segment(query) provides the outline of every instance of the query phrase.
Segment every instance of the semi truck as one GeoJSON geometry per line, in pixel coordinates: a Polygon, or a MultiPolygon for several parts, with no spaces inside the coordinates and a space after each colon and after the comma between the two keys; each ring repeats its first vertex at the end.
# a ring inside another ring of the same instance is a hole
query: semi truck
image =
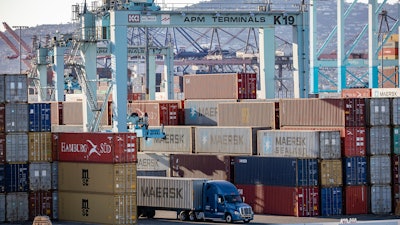
{"type": "Polygon", "coordinates": [[[230,182],[223,180],[213,180],[197,178],[156,177],[146,176],[137,176],[137,203],[138,217],[142,216],[144,217],[153,218],[157,210],[162,210],[177,211],[177,219],[194,221],[203,220],[224,221],[228,223],[232,223],[236,221],[242,221],[248,224],[254,217],[254,213],[252,209],[248,204],[244,203],[236,187],[230,182]]]}

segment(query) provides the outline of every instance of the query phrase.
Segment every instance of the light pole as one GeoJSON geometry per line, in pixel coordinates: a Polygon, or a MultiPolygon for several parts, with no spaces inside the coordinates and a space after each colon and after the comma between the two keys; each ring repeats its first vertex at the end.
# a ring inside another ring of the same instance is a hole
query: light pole
{"type": "Polygon", "coordinates": [[[26,29],[29,27],[27,26],[12,26],[12,28],[17,29],[19,29],[19,40],[20,38],[19,43],[19,72],[21,75],[22,71],[22,58],[21,43],[22,39],[21,32],[22,29],[26,29]]]}

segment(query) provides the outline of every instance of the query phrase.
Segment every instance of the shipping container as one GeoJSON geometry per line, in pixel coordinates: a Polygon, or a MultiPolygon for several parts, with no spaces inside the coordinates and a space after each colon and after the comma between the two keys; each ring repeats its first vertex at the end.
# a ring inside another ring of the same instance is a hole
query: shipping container
{"type": "Polygon", "coordinates": [[[258,184],[274,186],[287,186],[291,187],[306,186],[315,186],[319,185],[319,172],[317,159],[293,158],[279,158],[255,156],[238,156],[234,158],[234,184],[258,184]]]}
{"type": "Polygon", "coordinates": [[[395,98],[391,99],[391,125],[398,126],[400,125],[400,94],[399,92],[399,96],[395,98]]]}
{"type": "MultiPolygon", "coordinates": [[[[140,152],[170,152],[189,153],[193,152],[194,139],[193,135],[194,131],[193,132],[194,128],[190,126],[164,126],[164,130],[166,137],[165,139],[157,138],[140,139],[140,152]]],[[[162,127],[151,127],[155,129],[162,127]]]]}
{"type": "Polygon", "coordinates": [[[225,74],[207,74],[185,75],[183,78],[183,87],[185,99],[256,99],[257,83],[257,74],[253,73],[229,73],[225,74]]]}
{"type": "Polygon", "coordinates": [[[6,164],[2,163],[0,165],[0,193],[4,193],[6,188],[6,174],[5,170],[6,164]]]}
{"type": "MultiPolygon", "coordinates": [[[[369,98],[371,99],[366,99],[367,111],[367,125],[372,126],[389,126],[390,124],[390,103],[389,98],[369,98]]],[[[374,91],[371,92],[374,93],[374,91]]]]}
{"type": "Polygon", "coordinates": [[[367,161],[366,157],[348,157],[343,159],[344,173],[344,184],[347,185],[363,185],[367,184],[367,161]]]}
{"type": "Polygon", "coordinates": [[[29,106],[29,131],[32,132],[50,132],[51,130],[51,111],[50,103],[30,103],[29,106]]]}
{"type": "Polygon", "coordinates": [[[231,165],[231,161],[233,157],[226,155],[208,155],[186,154],[170,154],[170,160],[171,176],[174,177],[197,178],[201,178],[217,180],[224,180],[228,181],[233,182],[233,169],[231,165]]]}
{"type": "Polygon", "coordinates": [[[326,160],[321,160],[319,163],[319,168],[320,176],[319,174],[320,180],[320,185],[323,187],[327,187],[342,186],[343,184],[342,167],[342,161],[339,159],[330,159],[332,160],[324,159],[326,160]]]}
{"type": "Polygon", "coordinates": [[[1,195],[0,193],[0,222],[2,223],[6,221],[6,194],[2,193],[1,195]]]}
{"type": "Polygon", "coordinates": [[[164,171],[165,176],[169,176],[170,172],[170,153],[153,153],[145,152],[147,153],[142,152],[138,152],[138,160],[136,165],[137,169],[137,173],[141,172],[148,171],[148,172],[153,171],[164,171]]]}
{"type": "Polygon", "coordinates": [[[29,147],[28,138],[28,134],[26,133],[7,133],[6,136],[6,159],[7,163],[15,163],[28,162],[29,147]]]}
{"type": "Polygon", "coordinates": [[[134,113],[138,113],[139,117],[143,117],[146,112],[148,115],[149,126],[173,125],[179,125],[179,105],[176,101],[168,102],[146,102],[136,102],[128,103],[128,114],[134,113]]]}
{"type": "Polygon", "coordinates": [[[10,192],[27,192],[29,189],[29,165],[27,164],[5,164],[5,190],[7,193],[10,192]]]}
{"type": "Polygon", "coordinates": [[[386,155],[374,155],[376,156],[371,156],[369,159],[369,180],[370,184],[391,184],[391,171],[392,173],[391,164],[391,160],[390,156],[386,155]]]}
{"type": "Polygon", "coordinates": [[[4,133],[0,133],[0,163],[5,163],[6,161],[6,134],[4,133]]]}
{"type": "Polygon", "coordinates": [[[374,126],[367,128],[367,153],[370,155],[387,155],[391,154],[391,128],[388,126],[374,126]]]}
{"type": "Polygon", "coordinates": [[[341,93],[341,97],[346,98],[370,98],[371,96],[371,89],[369,88],[350,88],[348,89],[342,89],[341,93]]]}
{"type": "Polygon", "coordinates": [[[320,206],[321,216],[343,215],[343,194],[342,187],[322,187],[320,191],[320,196],[321,202],[320,206]]]}
{"type": "Polygon", "coordinates": [[[121,225],[129,225],[137,223],[137,214],[136,193],[108,194],[104,194],[85,192],[73,192],[59,191],[58,194],[59,206],[58,210],[59,216],[59,220],[81,222],[87,223],[121,225]]]}
{"type": "Polygon", "coordinates": [[[391,131],[392,139],[392,153],[398,155],[400,154],[400,126],[394,126],[396,127],[392,127],[392,133],[391,131]]]}
{"type": "Polygon", "coordinates": [[[58,188],[58,161],[53,161],[51,164],[51,177],[52,179],[51,178],[52,185],[51,183],[52,190],[57,190],[58,188]]]}
{"type": "Polygon", "coordinates": [[[185,100],[184,109],[184,124],[187,125],[215,126],[217,126],[219,117],[218,112],[218,105],[221,103],[228,103],[226,102],[232,103],[237,101],[233,99],[208,99],[206,100],[185,100]]]}
{"type": "MultiPolygon", "coordinates": [[[[63,107],[59,106],[59,114],[61,110],[62,115],[59,115],[59,120],[63,120],[62,121],[61,125],[82,125],[83,123],[83,105],[82,101],[71,102],[66,101],[62,102],[62,106],[63,107]]],[[[108,125],[108,113],[103,113],[103,114],[100,121],[100,125],[108,125]]],[[[107,105],[104,110],[104,112],[108,112],[108,102],[107,105]]],[[[103,102],[98,102],[98,106],[102,106],[103,102]]]]}
{"type": "Polygon", "coordinates": [[[63,162],[59,162],[58,167],[59,174],[58,181],[58,191],[71,191],[80,192],[101,193],[110,194],[123,193],[129,193],[136,192],[136,164],[132,163],[119,163],[115,164],[97,163],[83,163],[63,162]]]}
{"type": "Polygon", "coordinates": [[[267,214],[291,216],[304,217],[310,217],[319,216],[319,192],[318,187],[298,187],[272,186],[253,184],[244,185],[240,184],[235,186],[242,192],[246,203],[253,207],[253,211],[257,214],[267,214]]]}
{"type": "Polygon", "coordinates": [[[372,185],[370,188],[370,203],[371,213],[376,214],[390,214],[392,211],[392,190],[390,185],[372,185]]]}
{"type": "Polygon", "coordinates": [[[23,222],[28,220],[29,218],[29,210],[28,197],[28,193],[26,192],[14,192],[12,193],[7,193],[6,196],[6,221],[14,223],[15,222],[23,222]]]}
{"type": "Polygon", "coordinates": [[[347,215],[368,214],[368,193],[367,186],[361,185],[358,185],[354,186],[345,186],[344,189],[344,199],[345,215],[347,215]]]}
{"type": "Polygon", "coordinates": [[[59,197],[58,190],[54,190],[53,192],[52,190],[52,200],[53,198],[52,207],[53,205],[52,213],[53,219],[58,220],[59,218],[59,197]]]}
{"type": "Polygon", "coordinates": [[[51,163],[49,162],[43,162],[41,163],[30,163],[29,166],[29,186],[31,191],[46,191],[51,189],[52,187],[52,174],[51,163]]]}
{"type": "MultiPolygon", "coordinates": [[[[4,74],[0,74],[0,104],[5,103],[5,76],[4,74]]],[[[0,217],[0,222],[2,221],[0,217]]]]}
{"type": "Polygon", "coordinates": [[[257,151],[257,131],[262,130],[268,130],[271,128],[259,127],[199,127],[195,127],[195,148],[194,152],[197,153],[215,154],[213,153],[224,154],[256,155],[257,151]]]}
{"type": "Polygon", "coordinates": [[[5,75],[5,102],[13,102],[11,103],[22,102],[27,103],[28,101],[28,79],[26,74],[9,74],[5,75]]]}
{"type": "Polygon", "coordinates": [[[68,162],[83,162],[106,163],[120,163],[137,162],[137,152],[136,133],[90,133],[84,132],[82,133],[53,133],[53,139],[57,139],[56,147],[59,161],[68,162]]]}
{"type": "Polygon", "coordinates": [[[233,103],[226,102],[222,102],[218,104],[218,126],[257,126],[270,127],[273,129],[279,129],[279,106],[278,102],[231,102],[233,103]]]}
{"type": "Polygon", "coordinates": [[[6,132],[5,131],[5,122],[6,124],[5,115],[5,104],[0,103],[0,133],[6,132]]]}
{"type": "Polygon", "coordinates": [[[50,108],[51,117],[50,115],[51,120],[51,124],[54,125],[62,125],[63,123],[63,102],[51,102],[51,110],[50,108]]]}
{"type": "Polygon", "coordinates": [[[51,162],[53,157],[52,156],[52,145],[51,140],[52,142],[52,136],[51,132],[29,132],[28,135],[28,148],[29,158],[28,158],[30,162],[51,162]]]}
{"type": "Polygon", "coordinates": [[[29,205],[29,220],[33,220],[36,216],[47,216],[51,219],[55,219],[53,217],[53,195],[52,191],[33,191],[29,192],[29,200],[28,198],[29,205]]]}
{"type": "Polygon", "coordinates": [[[10,104],[5,104],[5,132],[28,132],[29,128],[28,119],[28,103],[8,103],[10,104]]]}

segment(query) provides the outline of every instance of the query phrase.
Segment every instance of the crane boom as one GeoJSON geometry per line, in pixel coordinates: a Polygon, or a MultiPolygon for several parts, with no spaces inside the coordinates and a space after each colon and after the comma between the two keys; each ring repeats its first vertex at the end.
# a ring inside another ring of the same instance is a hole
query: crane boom
{"type": "Polygon", "coordinates": [[[4,41],[14,52],[17,58],[19,55],[19,50],[17,48],[4,33],[0,32],[0,38],[4,40],[4,41]]]}
{"type": "Polygon", "coordinates": [[[17,35],[15,31],[11,29],[9,25],[5,22],[3,22],[3,25],[6,30],[12,35],[17,42],[19,42],[24,49],[27,53],[31,53],[32,51],[30,47],[25,43],[27,42],[24,42],[22,38],[17,35]]]}

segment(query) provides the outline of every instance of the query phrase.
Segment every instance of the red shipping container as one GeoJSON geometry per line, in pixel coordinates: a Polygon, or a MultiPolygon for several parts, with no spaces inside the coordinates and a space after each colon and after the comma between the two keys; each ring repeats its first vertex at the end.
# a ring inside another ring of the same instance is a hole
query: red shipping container
{"type": "Polygon", "coordinates": [[[286,215],[290,216],[305,217],[319,216],[319,187],[292,187],[276,186],[254,185],[236,185],[238,189],[242,192],[245,202],[251,205],[255,213],[262,214],[286,215]]]}
{"type": "Polygon", "coordinates": [[[127,97],[128,102],[130,102],[140,100],[145,100],[146,96],[146,94],[144,93],[128,93],[128,99],[127,97]]]}
{"type": "Polygon", "coordinates": [[[4,133],[0,133],[0,163],[5,163],[6,161],[6,134],[4,133]]]}
{"type": "Polygon", "coordinates": [[[369,88],[352,88],[350,89],[343,89],[341,93],[341,96],[344,98],[370,98],[371,96],[371,89],[369,88]]]}
{"type": "Polygon", "coordinates": [[[30,192],[28,201],[29,203],[29,219],[32,220],[37,216],[45,216],[43,215],[49,216],[50,219],[53,219],[53,201],[52,192],[50,191],[36,191],[34,192],[30,192]]]}
{"type": "Polygon", "coordinates": [[[254,73],[239,73],[238,76],[238,98],[241,99],[256,99],[257,97],[256,91],[257,89],[257,75],[254,73]]]}
{"type": "Polygon", "coordinates": [[[173,125],[179,125],[179,105],[177,101],[167,102],[164,101],[160,102],[134,102],[128,104],[128,113],[136,112],[140,117],[144,116],[144,113],[148,113],[149,123],[150,126],[173,125]]]}
{"type": "Polygon", "coordinates": [[[56,145],[59,162],[82,162],[105,163],[126,163],[137,162],[137,150],[136,133],[85,133],[63,133],[53,134],[53,141],[55,138],[57,143],[56,145]]]}
{"type": "Polygon", "coordinates": [[[347,127],[359,127],[366,126],[366,102],[365,98],[345,98],[344,100],[343,98],[344,104],[345,125],[347,127]]]}
{"type": "Polygon", "coordinates": [[[344,199],[345,213],[346,215],[361,214],[367,214],[368,212],[368,201],[367,186],[345,186],[344,199]]]}

